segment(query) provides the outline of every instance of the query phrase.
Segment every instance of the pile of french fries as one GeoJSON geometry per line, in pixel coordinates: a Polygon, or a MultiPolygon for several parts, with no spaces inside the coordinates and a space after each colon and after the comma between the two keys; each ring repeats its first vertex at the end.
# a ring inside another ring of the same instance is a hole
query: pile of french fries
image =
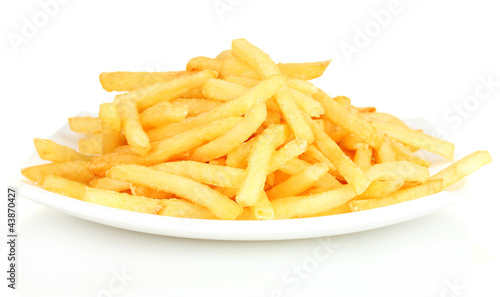
{"type": "Polygon", "coordinates": [[[436,174],[429,176],[430,162],[414,154],[422,149],[452,160],[455,145],[412,129],[394,115],[377,112],[374,107],[359,108],[352,105],[350,99],[343,96],[331,97],[309,81],[323,75],[330,61],[309,63],[276,63],[264,52],[244,39],[235,39],[230,50],[223,51],[216,58],[196,57],[187,62],[186,71],[164,72],[113,72],[100,74],[100,82],[107,92],[119,92],[112,102],[100,104],[99,117],[74,117],[69,119],[69,126],[75,132],[87,135],[79,143],[78,151],[45,139],[34,139],[35,147],[41,159],[52,162],[22,169],[23,175],[46,190],[91,203],[132,211],[160,215],[200,219],[255,220],[286,219],[332,215],[377,208],[436,194],[491,161],[489,153],[482,150],[469,155],[436,174]]]}

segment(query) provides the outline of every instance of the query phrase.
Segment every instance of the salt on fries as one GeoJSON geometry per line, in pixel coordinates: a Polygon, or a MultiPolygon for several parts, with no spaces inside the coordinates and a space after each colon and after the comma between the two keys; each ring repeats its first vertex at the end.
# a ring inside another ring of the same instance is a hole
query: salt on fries
{"type": "Polygon", "coordinates": [[[223,51],[216,58],[196,57],[188,62],[185,71],[159,72],[107,72],[100,75],[100,82],[105,90],[119,92],[112,101],[100,105],[98,117],[73,117],[69,119],[70,130],[87,136],[78,143],[79,151],[44,139],[34,139],[35,147],[41,159],[52,162],[22,169],[23,175],[46,190],[91,203],[132,211],[160,215],[201,219],[250,220],[286,219],[340,214],[386,206],[438,193],[492,160],[487,151],[479,151],[469,155],[436,174],[429,175],[430,162],[416,155],[415,151],[423,149],[449,159],[453,159],[454,145],[408,127],[394,115],[377,112],[374,107],[359,108],[352,105],[350,99],[344,96],[332,97],[308,81],[322,75],[331,61],[307,63],[275,63],[268,54],[244,39],[235,39],[230,50],[223,51]]]}

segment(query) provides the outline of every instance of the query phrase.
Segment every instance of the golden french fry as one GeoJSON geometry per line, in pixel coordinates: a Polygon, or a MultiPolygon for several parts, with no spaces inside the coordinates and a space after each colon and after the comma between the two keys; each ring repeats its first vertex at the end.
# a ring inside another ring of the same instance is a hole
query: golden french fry
{"type": "Polygon", "coordinates": [[[227,132],[241,121],[241,117],[230,117],[210,123],[206,125],[193,129],[164,140],[157,142],[155,146],[148,155],[143,157],[141,163],[152,165],[168,161],[168,160],[181,154],[185,153],[219,137],[227,132]]]}
{"type": "Polygon", "coordinates": [[[87,188],[85,197],[85,201],[96,204],[109,207],[125,210],[144,213],[152,214],[156,214],[160,208],[159,205],[158,200],[149,198],[111,191],[99,189],[91,188],[87,188]]]}
{"type": "Polygon", "coordinates": [[[260,79],[255,79],[247,77],[233,76],[226,76],[228,77],[224,77],[223,80],[241,85],[246,87],[249,88],[256,86],[259,83],[260,79]]]}
{"type": "Polygon", "coordinates": [[[379,163],[392,162],[397,160],[397,156],[395,152],[392,147],[391,143],[389,139],[385,139],[377,150],[374,151],[374,154],[376,162],[379,163]]]}
{"type": "Polygon", "coordinates": [[[154,127],[158,127],[170,123],[179,122],[185,119],[188,114],[189,107],[186,105],[182,105],[174,104],[168,101],[162,101],[152,106],[145,110],[139,115],[140,121],[144,129],[148,129],[154,127]]]}
{"type": "Polygon", "coordinates": [[[99,118],[87,116],[83,116],[81,117],[72,117],[68,118],[68,123],[71,130],[78,133],[96,133],[100,132],[100,127],[99,118]]]}
{"type": "Polygon", "coordinates": [[[235,219],[242,211],[242,207],[237,204],[233,201],[220,193],[207,186],[184,177],[142,166],[136,165],[119,165],[110,169],[107,174],[109,177],[149,187],[155,189],[171,193],[197,204],[208,208],[213,214],[222,219],[235,219]]]}
{"type": "Polygon", "coordinates": [[[394,140],[435,153],[449,159],[453,159],[454,150],[454,146],[452,143],[433,137],[422,132],[423,131],[414,130],[390,123],[379,121],[373,121],[372,124],[378,130],[394,140]]]}
{"type": "Polygon", "coordinates": [[[219,79],[209,79],[204,83],[203,88],[203,93],[207,98],[222,101],[228,101],[240,96],[248,90],[248,88],[242,85],[235,83],[219,79]]]}
{"type": "Polygon", "coordinates": [[[266,191],[267,196],[269,200],[273,200],[279,198],[298,195],[302,193],[311,187],[327,173],[329,169],[327,165],[322,163],[318,163],[308,167],[304,170],[297,174],[292,176],[285,181],[276,185],[270,189],[266,191]]]}
{"type": "Polygon", "coordinates": [[[377,164],[367,169],[365,173],[371,183],[376,180],[388,180],[401,179],[405,181],[414,181],[422,183],[429,179],[429,172],[427,168],[407,161],[396,161],[378,164],[377,164]]]}
{"type": "Polygon", "coordinates": [[[297,139],[305,139],[308,143],[312,143],[314,140],[314,136],[310,126],[309,126],[302,115],[302,111],[298,107],[288,87],[284,85],[275,95],[275,99],[279,106],[286,121],[290,127],[293,133],[297,139]]]}
{"type": "Polygon", "coordinates": [[[311,83],[307,81],[302,80],[293,78],[289,78],[288,81],[288,86],[304,94],[312,96],[315,92],[316,93],[319,89],[311,83]]]}
{"type": "Polygon", "coordinates": [[[484,165],[491,163],[491,158],[490,154],[486,151],[477,151],[465,157],[446,168],[435,174],[430,179],[443,179],[443,188],[446,188],[466,176],[472,173],[484,165]]]}
{"type": "Polygon", "coordinates": [[[258,79],[260,78],[257,72],[253,69],[246,63],[242,61],[238,58],[231,55],[231,57],[228,57],[221,62],[220,75],[223,78],[231,76],[242,77],[247,77],[253,79],[258,79]]]}
{"type": "Polygon", "coordinates": [[[286,137],[282,136],[288,133],[285,125],[276,125],[268,128],[258,137],[253,147],[248,160],[247,175],[236,197],[238,204],[242,206],[254,206],[260,195],[260,191],[263,190],[268,170],[271,157],[277,146],[281,144],[278,140],[286,137]]]}
{"type": "Polygon", "coordinates": [[[332,60],[328,60],[323,62],[301,63],[278,63],[277,65],[283,74],[295,78],[305,80],[311,80],[318,77],[322,76],[324,72],[332,60]]]}
{"type": "MultiPolygon", "coordinates": [[[[289,161],[279,169],[282,171],[290,175],[295,175],[306,169],[312,165],[305,161],[296,158],[289,161]]],[[[328,173],[320,179],[313,185],[317,187],[330,188],[336,188],[342,185],[336,178],[329,173],[328,173]]]]}
{"type": "Polygon", "coordinates": [[[268,198],[265,192],[261,191],[259,195],[259,197],[254,206],[249,207],[253,213],[255,219],[260,220],[270,220],[274,219],[274,210],[271,203],[268,198]]]}
{"type": "Polygon", "coordinates": [[[304,153],[305,156],[308,156],[319,162],[326,164],[329,168],[330,171],[332,172],[336,171],[336,169],[332,162],[315,146],[311,144],[310,144],[307,149],[304,153]]]}
{"type": "Polygon", "coordinates": [[[257,138],[255,137],[243,143],[238,147],[232,151],[227,154],[226,162],[226,166],[237,168],[246,168],[247,166],[248,157],[250,154],[252,148],[257,138]]]}
{"type": "Polygon", "coordinates": [[[332,122],[346,130],[352,134],[356,134],[371,145],[374,148],[378,148],[382,141],[382,136],[378,134],[377,130],[368,122],[354,113],[342,104],[333,99],[320,89],[319,91],[314,94],[313,97],[322,104],[325,110],[325,114],[332,122]]]}
{"type": "Polygon", "coordinates": [[[358,167],[364,171],[373,165],[371,164],[372,158],[372,148],[368,146],[366,147],[362,147],[358,149],[355,151],[354,162],[358,167]]]}
{"type": "Polygon", "coordinates": [[[100,105],[99,114],[100,125],[102,136],[102,153],[109,153],[122,144],[121,127],[121,120],[118,111],[114,103],[104,103],[100,105]]]}
{"type": "Polygon", "coordinates": [[[305,196],[293,196],[276,199],[271,201],[273,207],[275,211],[275,219],[288,219],[306,216],[328,211],[336,207],[338,207],[348,202],[357,195],[356,194],[349,185],[345,185],[333,190],[305,196]]]}
{"type": "Polygon", "coordinates": [[[170,137],[183,132],[220,119],[245,114],[258,100],[266,100],[272,96],[286,83],[286,79],[282,76],[274,76],[262,81],[257,85],[246,92],[239,97],[229,101],[212,110],[192,118],[188,118],[182,122],[169,124],[147,131],[151,141],[156,141],[170,137]]]}
{"type": "Polygon", "coordinates": [[[175,162],[167,162],[156,165],[152,167],[156,170],[164,171],[186,177],[201,183],[222,187],[233,188],[239,188],[244,180],[247,174],[246,170],[238,168],[234,168],[226,166],[216,165],[192,161],[177,161],[175,162]]]}
{"type": "Polygon", "coordinates": [[[360,200],[354,200],[349,202],[352,211],[359,211],[371,209],[380,207],[387,206],[412,200],[431,195],[440,192],[442,188],[443,181],[441,179],[431,180],[419,185],[401,190],[397,191],[389,196],[379,198],[360,200]]]}
{"type": "Polygon", "coordinates": [[[395,179],[391,180],[377,180],[371,183],[365,192],[357,196],[353,199],[364,199],[384,197],[393,193],[399,189],[405,184],[404,180],[400,179],[395,179]]]}
{"type": "Polygon", "coordinates": [[[215,100],[204,99],[194,98],[183,98],[179,99],[175,99],[171,101],[172,103],[188,107],[187,117],[193,117],[198,115],[209,111],[223,104],[223,102],[215,100]]]}
{"type": "Polygon", "coordinates": [[[142,126],[136,104],[136,102],[131,99],[127,98],[123,98],[116,102],[116,108],[120,117],[123,130],[123,132],[132,151],[140,155],[145,156],[149,152],[150,148],[150,143],[149,139],[142,126]]]}
{"type": "Polygon", "coordinates": [[[159,215],[175,217],[187,218],[198,219],[217,219],[217,217],[206,208],[196,204],[184,199],[179,199],[173,198],[171,199],[162,199],[158,202],[161,207],[157,214],[159,215]]]}
{"type": "Polygon", "coordinates": [[[131,192],[133,195],[146,197],[154,199],[168,199],[173,198],[176,196],[174,194],[165,192],[160,190],[153,189],[149,187],[140,185],[134,185],[132,184],[130,188],[131,192]]]}
{"type": "Polygon", "coordinates": [[[429,161],[422,159],[417,156],[415,156],[411,150],[406,146],[398,142],[391,139],[389,139],[391,145],[396,155],[397,160],[404,161],[409,161],[425,167],[430,167],[431,163],[429,161]]]}
{"type": "Polygon", "coordinates": [[[80,139],[78,143],[78,151],[83,154],[93,154],[97,155],[98,154],[102,154],[103,145],[102,144],[102,140],[99,138],[87,138],[85,139],[80,139]]]}
{"type": "Polygon", "coordinates": [[[307,95],[295,89],[291,88],[289,88],[292,95],[297,105],[300,109],[311,117],[314,118],[318,118],[325,113],[323,106],[310,95],[307,95]]]}
{"type": "Polygon", "coordinates": [[[51,140],[46,139],[34,138],[34,144],[39,157],[43,160],[58,162],[73,161],[77,160],[86,161],[91,161],[93,157],[78,152],[71,148],[57,143],[51,140]]]}
{"type": "Polygon", "coordinates": [[[300,139],[294,139],[283,146],[274,152],[270,160],[269,165],[268,174],[280,169],[291,160],[297,157],[306,151],[308,146],[306,140],[300,139]]]}
{"type": "Polygon", "coordinates": [[[182,71],[172,71],[170,72],[105,72],[100,74],[99,79],[102,86],[107,92],[116,91],[120,92],[125,91],[131,91],[142,88],[160,82],[165,82],[184,76],[192,75],[193,73],[182,71]]]}
{"type": "Polygon", "coordinates": [[[261,78],[267,78],[273,75],[277,75],[281,74],[279,67],[272,61],[268,54],[267,54],[246,40],[244,39],[236,39],[232,41],[232,55],[239,58],[257,72],[261,78]]]}
{"type": "Polygon", "coordinates": [[[21,172],[25,177],[32,181],[36,183],[40,183],[46,175],[54,175],[80,182],[85,184],[94,178],[94,174],[89,170],[90,162],[77,160],[78,161],[71,161],[56,163],[50,163],[23,168],[21,172]]]}
{"type": "Polygon", "coordinates": [[[218,72],[220,72],[221,68],[221,62],[218,60],[206,57],[200,57],[202,56],[193,58],[187,63],[186,68],[187,71],[193,71],[212,70],[218,72]]]}
{"type": "Polygon", "coordinates": [[[96,178],[92,180],[88,183],[89,186],[93,188],[108,190],[120,192],[121,191],[130,190],[131,186],[131,184],[127,182],[120,181],[112,179],[108,177],[103,177],[99,178],[96,178]]]}
{"type": "Polygon", "coordinates": [[[118,101],[124,99],[132,100],[136,102],[137,108],[140,112],[153,105],[161,101],[166,101],[174,99],[185,93],[200,87],[208,79],[217,77],[217,72],[209,70],[197,72],[191,75],[181,77],[165,82],[161,82],[122,94],[116,96],[114,100],[118,101]]]}
{"type": "Polygon", "coordinates": [[[309,117],[305,115],[303,116],[307,119],[316,139],[315,144],[320,151],[330,160],[338,171],[353,189],[355,193],[360,194],[365,191],[369,184],[369,181],[365,174],[340,148],[327,134],[316,126],[316,125],[309,117]]]}
{"type": "Polygon", "coordinates": [[[267,111],[265,103],[259,100],[245,115],[244,118],[224,134],[208,143],[193,150],[188,157],[187,159],[202,162],[206,162],[224,156],[236,148],[242,143],[246,141],[252,134],[254,134],[265,120],[267,115],[267,111]]]}
{"type": "Polygon", "coordinates": [[[79,182],[58,176],[49,174],[44,177],[40,184],[41,187],[46,190],[52,192],[83,201],[85,200],[86,186],[79,182]]]}

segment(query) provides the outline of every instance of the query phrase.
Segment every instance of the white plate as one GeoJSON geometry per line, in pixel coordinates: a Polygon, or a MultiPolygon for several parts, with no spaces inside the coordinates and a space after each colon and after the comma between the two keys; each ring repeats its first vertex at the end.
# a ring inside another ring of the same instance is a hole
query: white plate
{"type": "MultiPolygon", "coordinates": [[[[128,230],[168,236],[191,238],[219,240],[280,240],[310,238],[337,235],[368,230],[395,224],[417,218],[439,210],[461,201],[465,198],[464,191],[443,192],[430,196],[399,204],[371,210],[331,216],[285,220],[265,221],[232,221],[189,219],[151,215],[116,209],[84,202],[46,191],[23,177],[19,174],[16,187],[20,196],[70,215],[91,221],[128,230]]],[[[78,140],[78,135],[72,132],[66,124],[50,138],[56,142],[74,147],[78,140]]],[[[28,166],[43,163],[34,152],[24,165],[28,166]]],[[[96,115],[88,113],[83,113],[78,116],[87,115],[96,115]]]]}

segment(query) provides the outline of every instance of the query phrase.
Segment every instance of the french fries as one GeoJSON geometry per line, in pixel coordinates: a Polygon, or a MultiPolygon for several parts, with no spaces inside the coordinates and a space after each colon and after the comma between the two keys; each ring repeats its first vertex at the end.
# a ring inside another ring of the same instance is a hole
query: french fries
{"type": "Polygon", "coordinates": [[[215,58],[199,56],[188,60],[185,70],[166,72],[104,72],[99,77],[102,87],[109,92],[124,92],[99,106],[99,117],[72,117],[67,120],[71,131],[87,136],[78,142],[78,151],[50,140],[35,138],[34,142],[39,158],[50,163],[23,168],[20,173],[43,189],[79,200],[109,207],[148,214],[195,219],[226,220],[263,220],[305,218],[349,213],[397,204],[437,193],[492,161],[487,151],[474,152],[432,176],[428,173],[431,162],[416,155],[415,151],[421,148],[452,160],[454,152],[454,144],[412,129],[396,116],[378,111],[373,107],[355,107],[349,97],[331,96],[309,81],[322,76],[331,61],[303,63],[277,63],[264,51],[244,39],[235,39],[230,50],[223,51],[215,58]]]}

